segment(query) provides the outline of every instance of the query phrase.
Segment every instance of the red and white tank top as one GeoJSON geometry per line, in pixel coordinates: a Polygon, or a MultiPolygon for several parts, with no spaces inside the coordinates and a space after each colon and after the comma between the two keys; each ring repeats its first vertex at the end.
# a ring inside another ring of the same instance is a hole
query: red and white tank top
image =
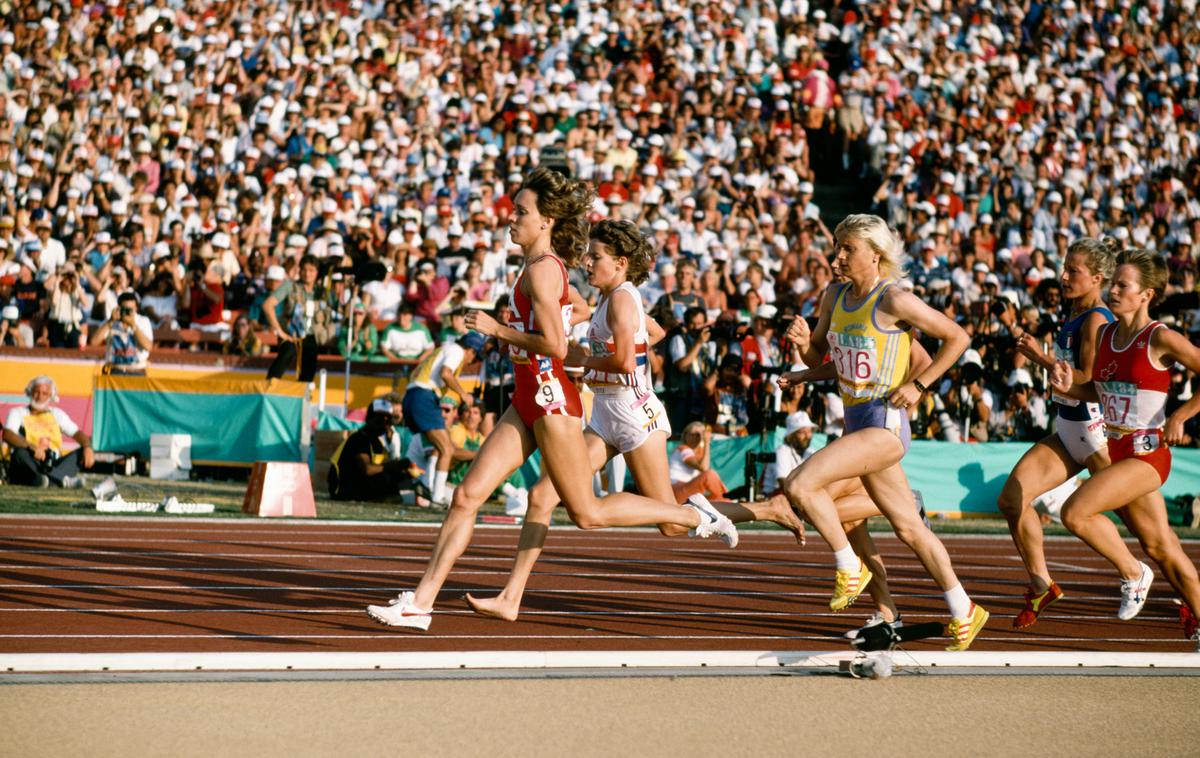
{"type": "Polygon", "coordinates": [[[584,378],[591,387],[629,387],[640,393],[652,387],[648,357],[649,340],[643,302],[640,294],[630,282],[624,282],[598,305],[591,316],[588,334],[590,349],[592,356],[606,357],[612,355],[616,349],[614,337],[608,322],[608,309],[613,296],[618,292],[628,292],[638,305],[638,324],[634,332],[635,372],[623,373],[588,370],[584,378]]]}
{"type": "MultiPolygon", "coordinates": [[[[535,322],[535,316],[530,298],[523,293],[522,286],[524,277],[529,263],[518,277],[514,286],[512,301],[513,313],[508,325],[517,331],[532,334],[542,333],[535,322]]],[[[520,371],[522,367],[527,367],[536,375],[556,368],[562,370],[562,361],[528,351],[509,344],[510,357],[516,371],[520,371]]],[[[564,334],[569,334],[573,307],[570,301],[566,266],[560,259],[552,254],[546,255],[560,266],[561,280],[559,304],[564,334]]]]}
{"type": "Polygon", "coordinates": [[[1115,345],[1118,322],[1113,322],[1106,325],[1101,332],[1096,356],[1093,376],[1099,395],[1107,433],[1111,437],[1120,437],[1139,431],[1160,430],[1165,424],[1165,411],[1170,385],[1170,371],[1155,366],[1150,358],[1151,334],[1162,324],[1153,320],[1121,349],[1115,345]]]}

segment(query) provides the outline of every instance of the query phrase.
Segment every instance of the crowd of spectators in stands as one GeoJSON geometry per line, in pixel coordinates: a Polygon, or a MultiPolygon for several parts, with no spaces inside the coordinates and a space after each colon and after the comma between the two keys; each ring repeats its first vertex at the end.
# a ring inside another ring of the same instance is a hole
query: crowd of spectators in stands
{"type": "MultiPolygon", "coordinates": [[[[1188,331],[1199,327],[1195,256],[1200,249],[1200,33],[1194,1],[1128,0],[928,0],[827,4],[805,0],[474,2],[119,0],[31,0],[7,5],[0,35],[0,343],[75,348],[118,326],[127,292],[160,339],[182,328],[223,341],[230,355],[277,354],[271,375],[281,376],[321,350],[364,360],[413,362],[461,332],[461,309],[490,306],[510,288],[520,264],[504,228],[524,171],[537,164],[565,167],[597,187],[594,218],[622,216],[639,222],[661,253],[643,293],[652,312],[672,332],[657,355],[667,405],[683,420],[703,417],[718,434],[756,433],[803,409],[823,432],[838,433],[837,397],[819,387],[780,397],[771,370],[791,360],[780,328],[796,315],[812,316],[830,280],[831,229],[845,212],[877,212],[900,232],[911,260],[911,286],[970,330],[974,347],[919,411],[914,434],[944,439],[1033,439],[1049,424],[1046,379],[1012,348],[1016,327],[1049,337],[1060,314],[1057,269],[1067,244],[1081,236],[1108,236],[1167,255],[1174,276],[1159,318],[1188,331]]],[[[1180,375],[1179,392],[1190,393],[1191,377],[1180,375]]]]}

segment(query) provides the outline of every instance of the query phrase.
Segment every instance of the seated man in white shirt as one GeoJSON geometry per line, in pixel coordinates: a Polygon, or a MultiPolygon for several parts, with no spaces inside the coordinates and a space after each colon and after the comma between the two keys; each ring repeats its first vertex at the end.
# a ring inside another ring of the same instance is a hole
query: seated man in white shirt
{"type": "Polygon", "coordinates": [[[815,451],[810,446],[816,426],[806,411],[797,411],[787,416],[783,444],[775,452],[775,463],[767,466],[764,471],[763,492],[772,493],[781,490],[784,482],[790,473],[804,461],[813,455],[815,451]]]}
{"type": "Polygon", "coordinates": [[[37,376],[26,385],[25,393],[29,401],[27,405],[14,408],[8,414],[3,431],[3,439],[13,450],[8,473],[9,481],[14,484],[47,487],[52,484],[63,487],[84,487],[84,479],[79,473],[81,467],[87,469],[93,467],[94,457],[90,438],[61,409],[50,405],[58,400],[55,382],[49,376],[37,376]],[[64,455],[63,436],[72,438],[80,445],[79,449],[64,455]]]}

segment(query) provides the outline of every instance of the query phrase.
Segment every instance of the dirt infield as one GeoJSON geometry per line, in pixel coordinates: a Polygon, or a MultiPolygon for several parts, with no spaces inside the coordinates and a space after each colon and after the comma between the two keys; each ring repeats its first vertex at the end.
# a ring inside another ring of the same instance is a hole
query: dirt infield
{"type": "Polygon", "coordinates": [[[20,685],[0,687],[0,728],[5,756],[274,756],[599,756],[994,755],[1181,756],[1198,754],[1194,722],[1200,677],[980,677],[899,675],[884,681],[860,681],[832,676],[644,679],[310,682],[166,684],[20,685]]]}

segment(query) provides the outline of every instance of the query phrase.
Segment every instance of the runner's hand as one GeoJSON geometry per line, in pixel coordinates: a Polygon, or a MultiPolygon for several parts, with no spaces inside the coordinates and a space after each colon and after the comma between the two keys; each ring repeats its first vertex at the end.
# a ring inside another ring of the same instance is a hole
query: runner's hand
{"type": "Polygon", "coordinates": [[[806,319],[802,316],[797,316],[789,326],[785,334],[786,339],[802,350],[806,350],[811,345],[811,331],[806,319]]]}
{"type": "Polygon", "coordinates": [[[889,396],[888,400],[890,404],[899,409],[908,409],[914,406],[919,400],[922,394],[912,382],[908,382],[895,389],[889,396]]]}
{"type": "Polygon", "coordinates": [[[496,336],[496,328],[498,324],[492,317],[485,312],[480,310],[469,310],[466,315],[465,319],[467,327],[484,335],[489,337],[496,336]]]}
{"type": "Polygon", "coordinates": [[[578,343],[572,342],[568,344],[566,357],[564,359],[564,366],[580,367],[584,365],[586,358],[590,356],[590,351],[585,345],[578,343]]]}
{"type": "Polygon", "coordinates": [[[1164,428],[1164,432],[1163,439],[1166,444],[1174,446],[1186,443],[1188,436],[1184,429],[1184,423],[1188,420],[1177,411],[1168,418],[1164,428]]]}
{"type": "Polygon", "coordinates": [[[1016,346],[1019,351],[1028,358],[1036,362],[1040,362],[1045,358],[1039,342],[1034,336],[1027,332],[1024,332],[1018,337],[1016,346]]]}
{"type": "Polygon", "coordinates": [[[1064,394],[1070,390],[1074,383],[1074,373],[1072,368],[1068,362],[1064,360],[1056,360],[1050,374],[1050,382],[1053,389],[1064,394]]]}

